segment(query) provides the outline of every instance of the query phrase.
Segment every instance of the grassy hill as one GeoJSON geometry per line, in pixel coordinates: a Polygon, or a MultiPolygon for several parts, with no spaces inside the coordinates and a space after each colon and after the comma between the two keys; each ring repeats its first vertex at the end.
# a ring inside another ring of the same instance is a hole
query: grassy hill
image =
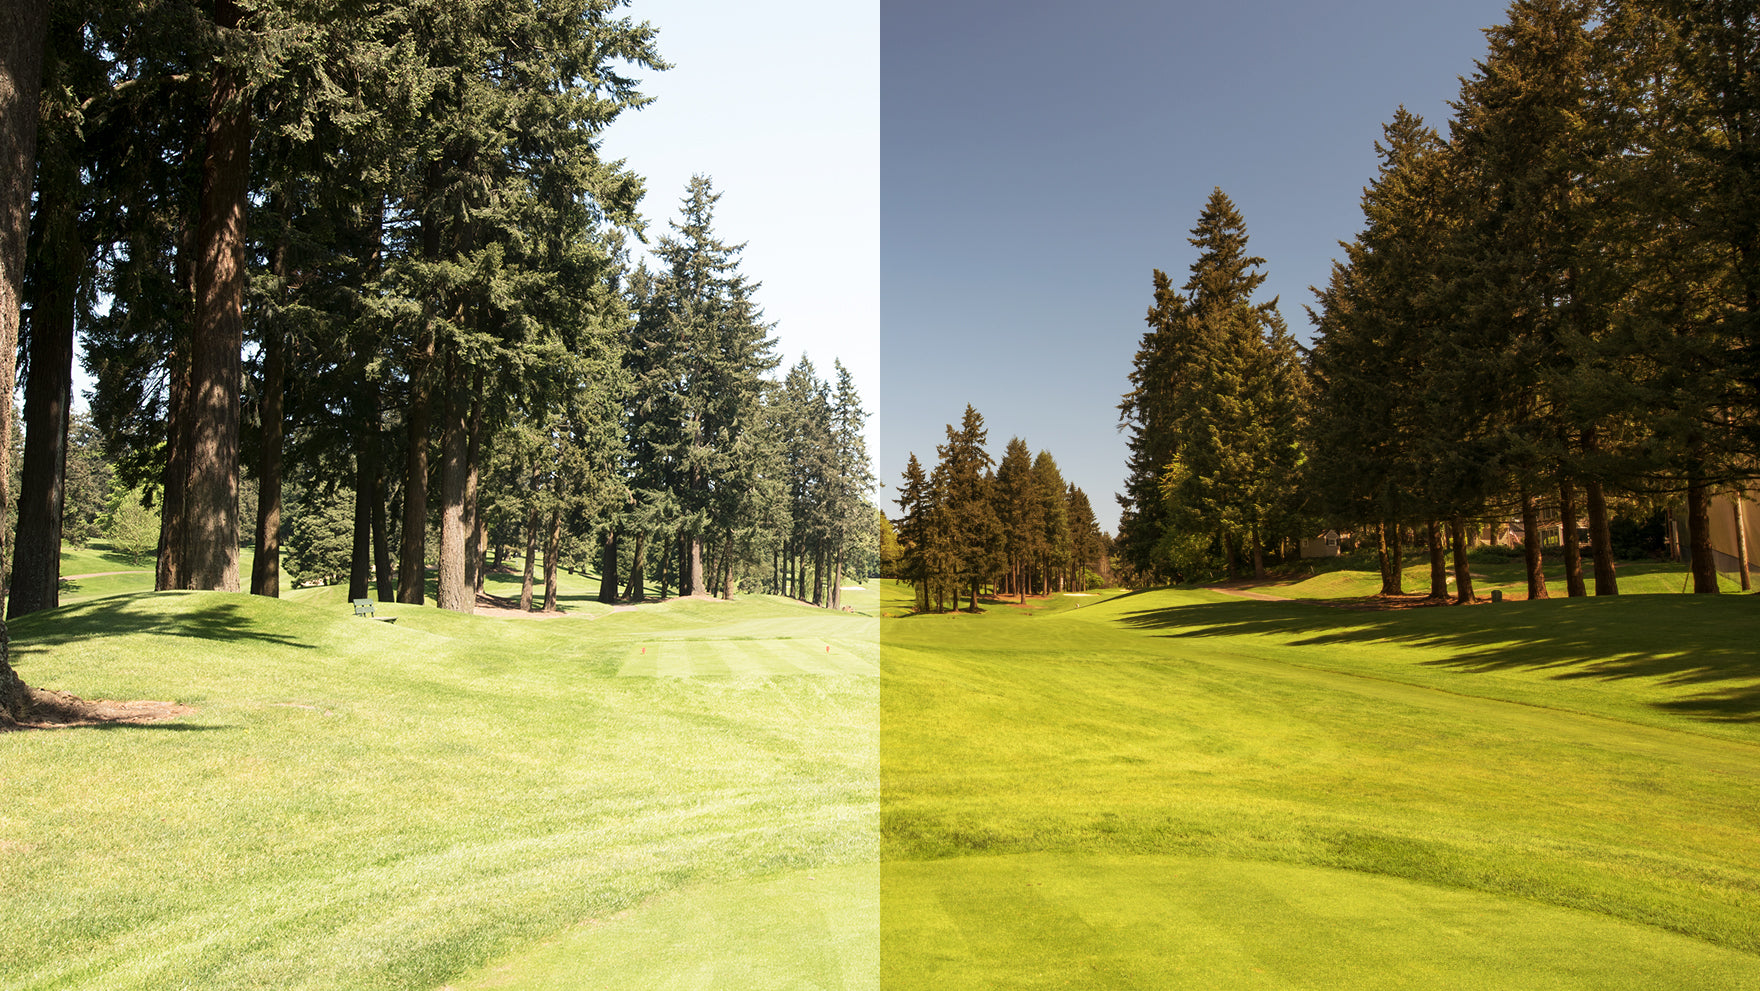
{"type": "Polygon", "coordinates": [[[0,771],[9,799],[0,817],[0,988],[214,988],[659,987],[684,972],[688,987],[872,987],[876,970],[877,666],[875,620],[762,597],[730,603],[675,601],[615,612],[604,606],[545,621],[462,616],[422,607],[380,604],[378,621],[354,617],[337,590],[305,590],[282,601],[230,594],[125,592],[96,597],[10,622],[15,664],[27,682],[95,699],[167,699],[195,707],[195,713],[161,724],[16,733],[0,739],[0,771]]]}
{"type": "MultiPolygon", "coordinates": [[[[1642,988],[1760,988],[1760,618],[1753,597],[1639,596],[1371,613],[1306,602],[1248,602],[1197,589],[991,603],[983,613],[883,620],[882,980],[886,988],[1642,988]]],[[[888,593],[889,612],[909,608],[897,590],[888,593]]]]}

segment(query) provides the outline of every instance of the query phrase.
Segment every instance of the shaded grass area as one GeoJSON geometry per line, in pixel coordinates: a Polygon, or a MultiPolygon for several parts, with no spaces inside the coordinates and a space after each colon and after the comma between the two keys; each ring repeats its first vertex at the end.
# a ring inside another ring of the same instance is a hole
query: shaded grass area
{"type": "MultiPolygon", "coordinates": [[[[26,682],[94,698],[162,698],[198,707],[196,715],[149,726],[11,734],[0,741],[0,775],[11,799],[1,813],[0,986],[11,988],[431,988],[588,920],[613,916],[668,893],[872,862],[876,855],[877,679],[837,672],[791,677],[615,678],[630,645],[688,629],[708,648],[715,624],[732,620],[767,627],[773,640],[827,633],[837,648],[877,666],[874,621],[772,602],[668,603],[650,610],[537,622],[462,616],[426,607],[380,604],[396,624],[357,619],[343,606],[214,593],[145,593],[98,598],[9,623],[16,665],[26,682]]],[[[788,939],[806,946],[821,934],[794,930],[788,939]]],[[[654,987],[665,961],[649,960],[654,987]]]]}
{"type": "Polygon", "coordinates": [[[1446,899],[1472,892],[1486,911],[1472,926],[1541,909],[1547,936],[1587,966],[1523,984],[1525,943],[1433,960],[1437,971],[1382,986],[1651,987],[1594,976],[1654,974],[1667,987],[1668,966],[1709,966],[1725,987],[1760,981],[1760,766],[1753,599],[1653,596],[1388,612],[1347,611],[1309,603],[1224,601],[1212,591],[1162,591],[1122,595],[1058,613],[989,607],[982,615],[919,616],[883,621],[883,958],[888,987],[953,986],[1011,939],[1039,949],[984,979],[998,986],[1175,987],[1160,968],[1179,953],[1191,966],[1238,974],[1214,987],[1359,987],[1369,958],[1339,957],[1335,979],[1324,972],[1347,947],[1373,945],[1366,921],[1313,926],[1320,875],[1282,874],[1273,899],[1236,891],[1238,907],[1170,937],[1144,962],[1123,946],[1132,912],[1183,903],[1177,889],[1151,897],[1140,883],[1119,881],[1118,900],[1067,910],[1102,934],[1094,951],[1063,950],[1048,934],[1022,939],[1038,878],[1004,869],[982,885],[959,880],[991,858],[1036,856],[1074,871],[1089,857],[1161,857],[1238,866],[1243,876],[1263,864],[1322,870],[1369,901],[1377,879],[1398,879],[1410,900],[1441,920],[1446,899]],[[933,897],[963,943],[923,942],[911,900],[933,897]],[[1227,970],[1241,959],[1284,961],[1262,973],[1227,970]],[[1250,934],[1274,924],[1275,947],[1250,934]],[[950,909],[940,889],[967,891],[950,909]]]}
{"type": "MultiPolygon", "coordinates": [[[[1291,598],[1320,599],[1368,598],[1379,594],[1382,583],[1374,554],[1360,552],[1344,558],[1325,560],[1317,573],[1307,577],[1274,580],[1261,586],[1264,591],[1291,598]]],[[[1684,562],[1644,560],[1616,562],[1617,578],[1621,594],[1663,594],[1691,592],[1691,576],[1684,562]]],[[[1526,597],[1526,574],[1523,559],[1500,553],[1477,553],[1469,556],[1476,597],[1487,598],[1494,589],[1507,597],[1526,597]]],[[[1404,590],[1409,594],[1427,594],[1431,588],[1428,553],[1403,555],[1401,573],[1404,590]]],[[[1543,562],[1550,597],[1565,598],[1567,593],[1563,560],[1554,549],[1543,562]]],[[[1739,578],[1733,574],[1719,574],[1719,587],[1725,593],[1741,592],[1739,578]]],[[[1585,556],[1584,577],[1589,593],[1594,593],[1593,565],[1585,556]]],[[[1450,589],[1452,595],[1452,561],[1450,557],[1450,589]]],[[[1316,562],[1303,562],[1313,568],[1316,562]]]]}

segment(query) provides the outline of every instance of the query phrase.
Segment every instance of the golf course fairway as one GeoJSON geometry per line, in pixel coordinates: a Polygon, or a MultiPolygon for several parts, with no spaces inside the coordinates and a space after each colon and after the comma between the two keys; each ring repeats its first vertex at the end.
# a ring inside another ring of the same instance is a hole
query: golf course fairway
{"type": "Polygon", "coordinates": [[[1186,590],[984,603],[981,614],[913,615],[894,590],[882,626],[882,986],[886,988],[1760,988],[1760,616],[1751,597],[1648,596],[1388,611],[1345,610],[1308,602],[1246,601],[1186,590]]]}
{"type": "Polygon", "coordinates": [[[427,991],[444,987],[810,988],[869,991],[877,984],[877,619],[771,597],[653,602],[624,612],[571,595],[560,618],[510,620],[379,602],[376,619],[355,617],[342,589],[313,589],[283,600],[213,592],[138,592],[91,598],[9,623],[15,665],[26,682],[94,699],[175,701],[195,711],[153,724],[75,727],[0,735],[0,774],[9,800],[0,812],[0,987],[13,991],[136,989],[427,991]],[[658,656],[691,661],[662,671],[631,662],[658,656]]]}

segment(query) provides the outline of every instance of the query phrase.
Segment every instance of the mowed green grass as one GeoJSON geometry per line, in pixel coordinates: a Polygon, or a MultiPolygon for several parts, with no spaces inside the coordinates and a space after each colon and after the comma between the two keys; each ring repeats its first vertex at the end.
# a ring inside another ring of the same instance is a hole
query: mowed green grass
{"type": "MultiPolygon", "coordinates": [[[[1256,585],[1267,593],[1291,598],[1314,599],[1368,598],[1378,595],[1382,584],[1372,552],[1361,552],[1348,559],[1304,563],[1329,568],[1307,578],[1280,578],[1256,585]]],[[[1687,564],[1680,561],[1616,561],[1616,576],[1621,594],[1671,594],[1691,592],[1691,577],[1687,564]]],[[[1505,598],[1525,598],[1527,593],[1525,562],[1519,557],[1483,553],[1469,556],[1469,566],[1474,579],[1474,596],[1484,599],[1499,590],[1505,598]]],[[[1402,586],[1407,594],[1425,595],[1430,591],[1430,566],[1427,553],[1407,553],[1402,558],[1402,586]]],[[[1567,597],[1567,587],[1561,553],[1552,548],[1543,562],[1549,597],[1567,597]]],[[[1719,588],[1724,593],[1741,592],[1738,574],[1719,574],[1719,588]]],[[[1588,593],[1594,593],[1593,563],[1585,555],[1582,568],[1588,593]]],[[[1449,589],[1453,590],[1452,558],[1449,559],[1449,589]]]]}
{"type": "Polygon", "coordinates": [[[26,682],[91,698],[174,700],[197,711],[161,724],[16,733],[0,737],[0,778],[9,800],[0,809],[0,988],[258,988],[339,989],[590,986],[585,976],[615,969],[631,988],[873,988],[877,977],[876,886],[850,880],[877,862],[877,621],[760,597],[731,603],[678,601],[543,620],[470,617],[422,607],[379,603],[380,622],[356,617],[334,590],[313,590],[288,601],[215,593],[132,593],[93,599],[10,622],[14,662],[26,682]],[[799,639],[825,663],[783,676],[730,663],[726,674],[639,678],[621,670],[642,644],[688,642],[708,655],[725,629],[775,645],[799,639]],[[786,894],[835,896],[836,911],[777,910],[786,894]],[[708,920],[699,940],[682,937],[690,917],[708,920]],[[763,943],[735,938],[756,926],[771,934],[763,943]]]}
{"type": "MultiPolygon", "coordinates": [[[[1760,610],[1754,597],[1645,596],[1384,612],[1344,610],[1313,603],[1227,600],[1212,591],[1168,591],[988,604],[983,615],[915,616],[882,621],[882,985],[891,988],[1760,988],[1760,649],[1760,610]]],[[[895,591],[888,612],[909,607],[895,591]]]]}

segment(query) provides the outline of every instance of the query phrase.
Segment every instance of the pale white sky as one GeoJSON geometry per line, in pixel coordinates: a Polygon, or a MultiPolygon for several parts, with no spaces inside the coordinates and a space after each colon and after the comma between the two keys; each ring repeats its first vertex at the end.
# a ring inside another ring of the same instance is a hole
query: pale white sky
{"type": "Polygon", "coordinates": [[[869,456],[878,458],[879,401],[880,49],[878,0],[815,2],[811,0],[632,0],[628,13],[659,28],[658,50],[675,68],[643,78],[642,92],[655,96],[655,103],[620,120],[604,134],[603,155],[623,159],[648,180],[644,208],[651,242],[668,231],[692,173],[706,174],[721,195],[715,214],[716,232],[728,243],[746,243],[741,272],[763,285],[757,296],[780,341],[781,374],[805,352],[822,380],[833,381],[835,359],[848,367],[868,411],[869,456]]]}

